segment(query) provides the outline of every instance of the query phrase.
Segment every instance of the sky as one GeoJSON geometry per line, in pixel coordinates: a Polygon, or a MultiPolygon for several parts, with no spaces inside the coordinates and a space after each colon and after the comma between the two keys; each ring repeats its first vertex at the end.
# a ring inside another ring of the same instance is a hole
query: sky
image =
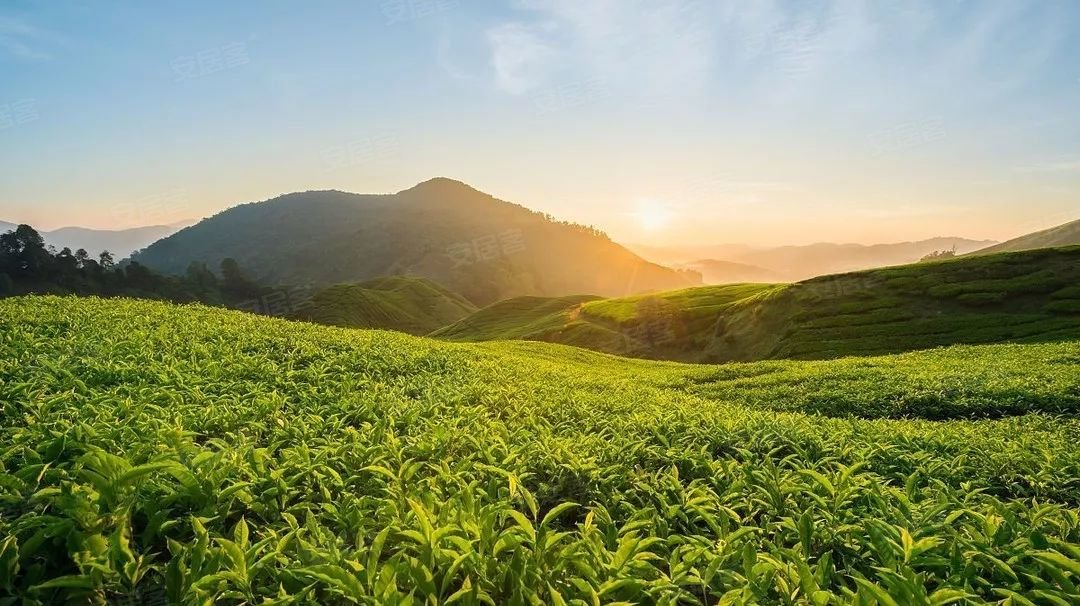
{"type": "Polygon", "coordinates": [[[396,192],[434,176],[454,177],[493,195],[564,219],[601,227],[619,241],[658,245],[731,243],[892,242],[939,236],[1003,239],[1080,218],[1080,3],[1071,0],[747,1],[673,0],[518,0],[503,2],[444,0],[158,2],[2,0],[0,12],[0,219],[48,229],[69,225],[114,229],[198,219],[228,207],[293,191],[335,189],[364,193],[396,192]]]}

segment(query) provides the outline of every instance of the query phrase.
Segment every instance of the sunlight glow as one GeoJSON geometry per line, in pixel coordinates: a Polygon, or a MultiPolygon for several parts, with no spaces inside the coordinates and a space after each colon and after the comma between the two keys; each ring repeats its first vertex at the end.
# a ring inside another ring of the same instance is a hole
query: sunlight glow
{"type": "Polygon", "coordinates": [[[642,200],[638,202],[635,210],[632,214],[640,227],[647,231],[659,231],[668,227],[671,223],[674,217],[674,211],[665,203],[661,201],[648,199],[650,200],[642,200]]]}

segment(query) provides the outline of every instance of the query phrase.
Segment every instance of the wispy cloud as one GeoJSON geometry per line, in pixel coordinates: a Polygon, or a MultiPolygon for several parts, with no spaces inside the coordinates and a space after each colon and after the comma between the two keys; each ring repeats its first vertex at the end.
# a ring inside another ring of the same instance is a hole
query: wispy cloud
{"type": "Polygon", "coordinates": [[[556,54],[555,48],[545,39],[555,25],[551,24],[532,25],[521,23],[507,23],[488,30],[487,37],[492,53],[491,64],[495,74],[496,85],[501,89],[511,94],[521,94],[535,89],[542,84],[556,54]]]}
{"type": "Polygon", "coordinates": [[[496,86],[516,95],[551,83],[547,80],[561,76],[572,79],[599,78],[609,85],[631,92],[647,90],[658,91],[702,82],[713,57],[704,11],[711,11],[711,4],[698,1],[662,0],[649,2],[600,0],[595,2],[582,2],[574,0],[530,0],[517,3],[523,18],[494,26],[486,32],[492,52],[491,63],[496,86]]]}
{"type": "Polygon", "coordinates": [[[34,60],[50,59],[51,55],[41,47],[53,36],[51,34],[21,19],[0,15],[0,50],[16,58],[34,60]]]}
{"type": "Polygon", "coordinates": [[[710,84],[725,73],[745,68],[778,90],[799,86],[827,71],[830,63],[873,44],[879,32],[872,5],[864,0],[846,0],[826,5],[803,6],[767,0],[752,2],[717,2],[702,0],[598,0],[592,3],[575,0],[519,0],[520,18],[488,29],[496,85],[508,92],[520,93],[542,84],[543,79],[569,74],[574,78],[597,78],[627,94],[685,96],[710,84]]]}
{"type": "Polygon", "coordinates": [[[878,40],[882,17],[878,8],[863,0],[845,0],[826,4],[800,5],[767,1],[733,4],[725,14],[727,60],[723,67],[731,69],[751,67],[751,84],[770,101],[783,102],[815,91],[815,85],[829,75],[833,68],[844,63],[851,56],[868,49],[878,40]]]}

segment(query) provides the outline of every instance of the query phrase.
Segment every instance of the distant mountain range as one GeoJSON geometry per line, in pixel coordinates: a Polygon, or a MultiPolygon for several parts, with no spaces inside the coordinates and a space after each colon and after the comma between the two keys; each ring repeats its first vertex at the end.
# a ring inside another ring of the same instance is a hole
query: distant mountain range
{"type": "Polygon", "coordinates": [[[1080,219],[1065,224],[1012,239],[1005,242],[975,251],[973,254],[989,254],[999,252],[1012,252],[1042,248],[1080,245],[1080,219]]]}
{"type": "Polygon", "coordinates": [[[931,252],[955,249],[957,256],[993,245],[995,241],[948,237],[939,237],[919,241],[872,245],[824,243],[805,245],[755,248],[745,245],[663,247],[627,245],[633,250],[649,260],[699,271],[707,283],[796,281],[818,276],[915,262],[931,252]]]}
{"type": "Polygon", "coordinates": [[[678,264],[677,266],[693,270],[700,273],[704,282],[708,284],[754,283],[772,283],[785,281],[785,276],[781,273],[750,264],[713,259],[701,259],[690,263],[678,264]]]}
{"type": "Polygon", "coordinates": [[[700,283],[697,273],[676,270],[646,261],[593,228],[559,221],[516,204],[500,200],[455,180],[436,178],[395,194],[363,195],[338,191],[311,191],[284,195],[270,200],[233,207],[150,245],[132,258],[152,269],[179,275],[194,261],[215,269],[224,258],[234,258],[248,277],[264,284],[330,284],[369,280],[380,276],[407,275],[429,278],[480,305],[519,295],[555,296],[582,293],[615,296],[685,287],[700,283]]]}
{"type": "MultiPolygon", "coordinates": [[[[118,230],[103,230],[80,227],[65,227],[50,231],[40,231],[47,244],[54,246],[58,249],[69,248],[73,251],[83,248],[91,255],[95,257],[106,250],[113,254],[116,260],[122,259],[160,239],[174,233],[191,222],[182,222],[168,225],[149,226],[118,230]]],[[[15,229],[18,225],[0,220],[0,234],[15,229]]]]}

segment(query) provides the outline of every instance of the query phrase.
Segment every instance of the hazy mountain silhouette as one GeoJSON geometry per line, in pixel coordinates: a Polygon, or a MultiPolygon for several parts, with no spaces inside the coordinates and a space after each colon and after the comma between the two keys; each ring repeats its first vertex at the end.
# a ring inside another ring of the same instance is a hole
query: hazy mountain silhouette
{"type": "MultiPolygon", "coordinates": [[[[931,252],[955,249],[958,256],[996,243],[955,237],[939,237],[919,241],[869,245],[828,243],[755,248],[745,245],[686,246],[678,247],[656,247],[629,245],[628,247],[654,262],[680,265],[704,270],[703,260],[709,260],[713,263],[729,262],[754,266],[771,273],[773,277],[763,281],[797,281],[818,276],[915,262],[931,252]]],[[[706,281],[712,283],[734,282],[747,280],[710,279],[706,274],[706,281]]],[[[762,281],[756,278],[748,281],[762,281]]]]}
{"type": "Polygon", "coordinates": [[[975,251],[973,254],[987,254],[999,252],[1012,252],[1042,248],[1080,245],[1080,219],[1068,223],[1015,238],[1002,243],[975,251]]]}
{"type": "MultiPolygon", "coordinates": [[[[39,231],[46,243],[60,249],[67,247],[74,251],[83,248],[93,257],[97,257],[102,251],[108,250],[118,259],[125,257],[176,231],[189,224],[189,221],[167,225],[159,225],[117,230],[105,230],[80,227],[64,227],[50,231],[39,231]]],[[[0,220],[0,233],[14,230],[18,225],[0,220]]]]}
{"type": "Polygon", "coordinates": [[[666,265],[682,265],[705,259],[722,260],[738,259],[743,255],[765,248],[741,244],[687,245],[667,246],[647,245],[627,242],[626,247],[637,254],[651,261],[666,265]]]}
{"type": "Polygon", "coordinates": [[[772,283],[784,281],[784,276],[774,271],[751,264],[712,259],[703,259],[679,265],[682,267],[699,272],[706,284],[751,283],[757,282],[766,283],[772,283]]]}
{"type": "Polygon", "coordinates": [[[455,180],[436,178],[395,194],[365,195],[335,191],[315,191],[287,194],[267,201],[236,206],[157,242],[133,258],[151,268],[174,274],[183,272],[192,261],[216,268],[224,258],[235,258],[247,275],[265,284],[327,284],[362,281],[382,276],[406,274],[430,278],[480,304],[518,295],[556,295],[585,292],[608,296],[684,287],[698,282],[700,277],[647,262],[593,228],[561,222],[516,204],[502,201],[455,180]]]}

